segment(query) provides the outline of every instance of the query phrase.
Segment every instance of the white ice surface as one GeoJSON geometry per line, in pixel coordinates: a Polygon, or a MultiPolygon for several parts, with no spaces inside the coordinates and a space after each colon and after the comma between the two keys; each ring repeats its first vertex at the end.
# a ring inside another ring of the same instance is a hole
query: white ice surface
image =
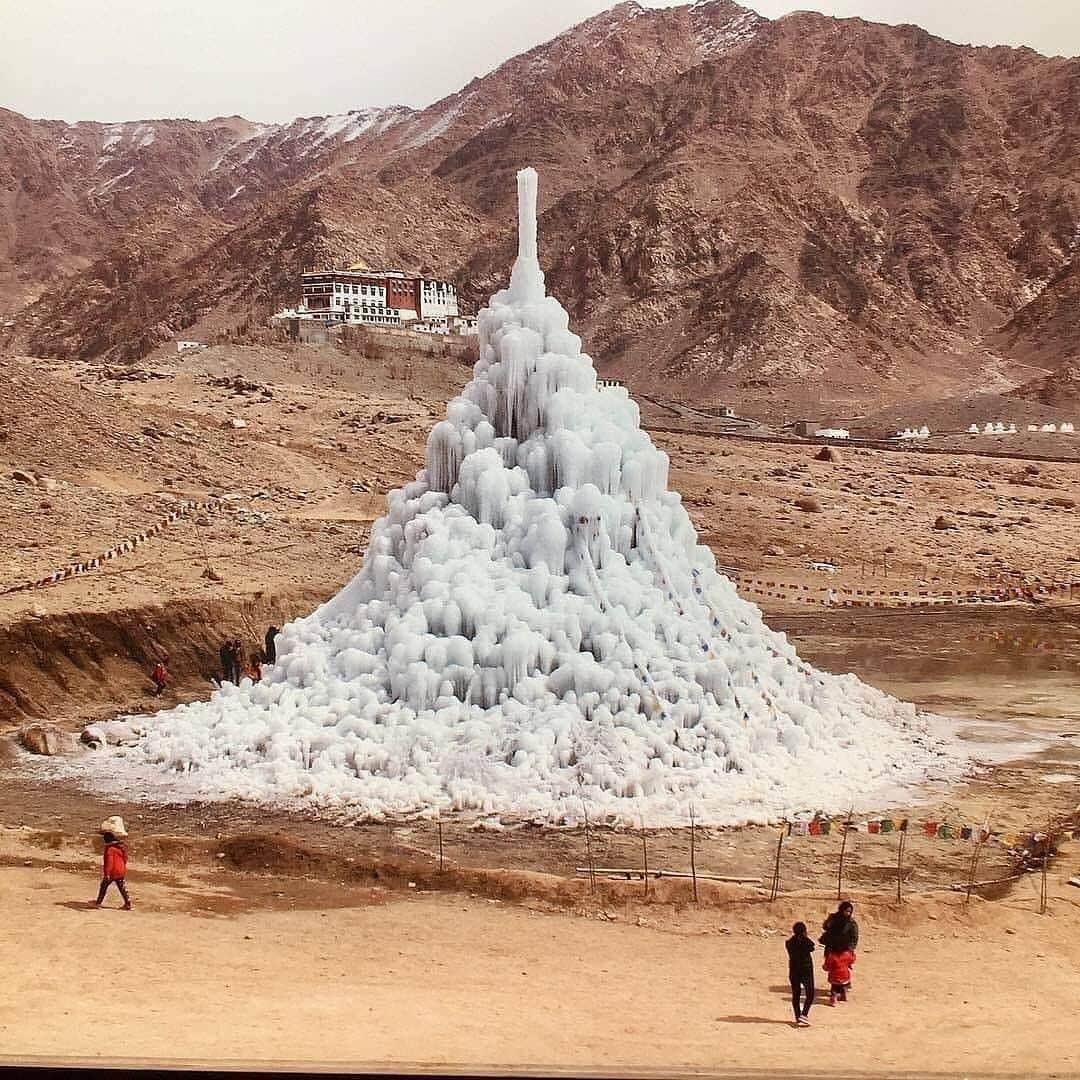
{"type": "Polygon", "coordinates": [[[764,822],[789,813],[867,806],[931,780],[948,782],[966,768],[958,742],[933,720],[851,676],[830,676],[812,669],[716,568],[675,492],[668,490],[668,459],[640,428],[638,408],[624,390],[598,391],[595,371],[559,302],[546,294],[536,251],[536,173],[519,173],[519,252],[508,287],[480,313],[480,355],[472,380],[429,435],[426,466],[406,488],[390,493],[388,514],[375,523],[363,567],[340,593],[309,616],[286,625],[277,641],[277,661],[257,684],[226,685],[208,701],[97,726],[130,743],[92,756],[88,766],[97,778],[184,798],[244,797],[290,805],[301,802],[352,818],[457,810],[542,822],[579,821],[586,803],[594,820],[655,825],[684,822],[691,801],[701,822],[764,822]]]}

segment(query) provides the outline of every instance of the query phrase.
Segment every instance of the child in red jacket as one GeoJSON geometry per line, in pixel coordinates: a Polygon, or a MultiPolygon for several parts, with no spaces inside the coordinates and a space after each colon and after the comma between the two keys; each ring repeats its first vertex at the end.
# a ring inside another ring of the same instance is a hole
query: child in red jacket
{"type": "Polygon", "coordinates": [[[125,883],[127,863],[127,853],[122,841],[128,835],[121,817],[115,815],[102,823],[101,830],[105,844],[103,860],[103,875],[97,898],[91,902],[92,906],[101,907],[110,884],[115,884],[123,899],[123,910],[132,910],[132,905],[125,883]]]}
{"type": "Polygon", "coordinates": [[[824,958],[824,969],[828,975],[830,983],[829,1005],[834,1006],[838,1000],[847,1001],[847,988],[851,980],[851,970],[855,960],[855,953],[849,949],[840,951],[827,951],[824,958]]]}

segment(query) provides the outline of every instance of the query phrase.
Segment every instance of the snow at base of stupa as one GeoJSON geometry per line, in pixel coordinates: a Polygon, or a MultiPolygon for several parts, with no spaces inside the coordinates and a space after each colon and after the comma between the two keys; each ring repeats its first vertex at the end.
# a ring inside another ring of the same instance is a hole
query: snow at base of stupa
{"type": "Polygon", "coordinates": [[[91,772],[142,788],[157,781],[174,798],[250,798],[288,805],[302,803],[355,819],[457,810],[516,820],[577,822],[586,806],[594,820],[653,825],[685,822],[692,803],[699,821],[726,824],[766,821],[810,809],[838,812],[963,772],[963,756],[934,720],[849,676],[830,676],[812,669],[716,568],[675,492],[668,491],[668,459],[640,428],[638,408],[622,389],[598,389],[594,369],[558,300],[546,295],[536,247],[536,173],[519,173],[519,252],[508,287],[479,315],[480,355],[472,380],[429,435],[426,467],[407,487],[390,493],[388,514],[374,525],[362,570],[337,596],[310,615],[285,626],[261,681],[222,686],[209,701],[115,722],[111,737],[140,731],[133,745],[91,757],[91,772]]]}

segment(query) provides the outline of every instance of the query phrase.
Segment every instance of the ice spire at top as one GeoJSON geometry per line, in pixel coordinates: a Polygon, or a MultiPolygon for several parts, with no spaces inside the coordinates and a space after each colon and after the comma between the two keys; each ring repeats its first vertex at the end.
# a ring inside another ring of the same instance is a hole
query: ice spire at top
{"type": "Polygon", "coordinates": [[[511,300],[516,303],[534,303],[542,301],[545,295],[544,278],[538,259],[537,236],[537,204],[538,176],[535,168],[527,167],[517,172],[518,206],[518,254],[511,273],[510,288],[511,300]]]}
{"type": "Polygon", "coordinates": [[[528,167],[517,172],[518,202],[518,227],[519,239],[518,258],[537,259],[537,205],[538,175],[533,167],[528,167]]]}

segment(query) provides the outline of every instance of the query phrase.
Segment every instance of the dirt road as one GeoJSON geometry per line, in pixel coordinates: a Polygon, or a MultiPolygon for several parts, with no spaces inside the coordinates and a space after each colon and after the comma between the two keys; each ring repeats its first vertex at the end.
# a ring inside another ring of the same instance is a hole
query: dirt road
{"type": "Polygon", "coordinates": [[[816,921],[829,907],[825,897],[739,904],[722,911],[625,906],[602,917],[544,912],[466,896],[331,890],[302,880],[262,883],[287,892],[264,906],[223,913],[257,886],[251,877],[218,884],[182,877],[150,884],[132,873],[136,911],[86,909],[84,902],[95,888],[95,864],[88,859],[85,873],[19,865],[0,870],[0,954],[13,959],[0,986],[0,1047],[9,1060],[40,1056],[218,1063],[400,1064],[619,1071],[764,1069],[774,1074],[921,1072],[1071,1074],[1080,1070],[1080,1027],[1072,1019],[1080,992],[1080,891],[1054,881],[1049,916],[1039,917],[1034,888],[1023,888],[1006,902],[978,902],[965,914],[957,897],[918,900],[898,910],[860,908],[863,932],[852,1001],[841,1007],[814,1006],[810,1030],[794,1030],[789,1021],[783,933],[795,916],[816,921]]]}

